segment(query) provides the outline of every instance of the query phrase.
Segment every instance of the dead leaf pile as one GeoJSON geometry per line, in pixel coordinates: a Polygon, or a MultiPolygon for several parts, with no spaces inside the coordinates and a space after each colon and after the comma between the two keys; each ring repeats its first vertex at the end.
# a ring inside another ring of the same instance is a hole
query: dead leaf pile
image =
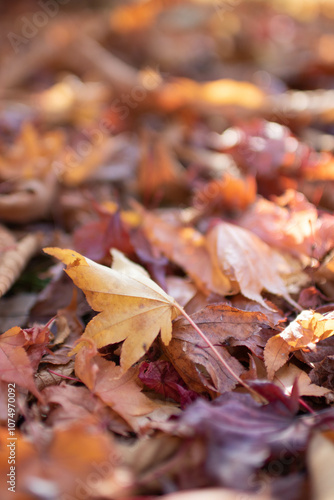
{"type": "Polygon", "coordinates": [[[20,0],[0,4],[0,485],[0,499],[37,500],[199,499],[260,500],[329,500],[333,497],[334,360],[334,107],[333,102],[334,0],[142,1],[58,1],[20,0]]]}

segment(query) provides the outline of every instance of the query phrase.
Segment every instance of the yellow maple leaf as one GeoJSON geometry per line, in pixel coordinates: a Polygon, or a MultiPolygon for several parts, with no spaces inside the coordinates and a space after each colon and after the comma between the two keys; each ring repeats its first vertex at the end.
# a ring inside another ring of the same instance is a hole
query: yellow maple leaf
{"type": "Polygon", "coordinates": [[[160,332],[162,340],[167,346],[170,341],[172,333],[172,320],[178,316],[180,309],[174,299],[167,294],[154,282],[150,278],[147,272],[140,266],[127,259],[122,253],[115,249],[111,251],[113,259],[112,269],[96,263],[72,250],[56,248],[44,248],[45,252],[57,258],[67,265],[66,271],[76,285],[83,290],[90,305],[94,310],[100,312],[88,324],[79,344],[73,349],[72,354],[80,350],[84,343],[85,338],[92,339],[98,348],[111,344],[124,341],[121,354],[121,364],[123,371],[127,370],[144,355],[160,332]]]}

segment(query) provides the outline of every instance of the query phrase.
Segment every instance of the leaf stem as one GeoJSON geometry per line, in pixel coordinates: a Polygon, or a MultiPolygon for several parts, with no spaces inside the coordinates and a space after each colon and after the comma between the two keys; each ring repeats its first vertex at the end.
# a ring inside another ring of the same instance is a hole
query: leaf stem
{"type": "Polygon", "coordinates": [[[76,378],[63,375],[63,374],[56,372],[50,369],[47,369],[49,373],[53,374],[54,375],[68,380],[72,380],[78,382],[80,382],[80,380],[76,378]]]}

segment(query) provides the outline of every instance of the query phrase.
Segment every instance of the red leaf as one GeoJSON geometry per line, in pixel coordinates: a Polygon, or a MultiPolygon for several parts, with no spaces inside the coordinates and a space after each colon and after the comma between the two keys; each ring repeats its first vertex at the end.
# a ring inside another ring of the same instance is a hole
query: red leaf
{"type": "Polygon", "coordinates": [[[157,360],[159,361],[148,363],[149,362],[144,362],[140,365],[139,378],[149,389],[151,389],[167,398],[171,398],[180,403],[182,408],[193,401],[198,397],[197,393],[187,388],[184,382],[171,364],[163,360],[157,360]]]}

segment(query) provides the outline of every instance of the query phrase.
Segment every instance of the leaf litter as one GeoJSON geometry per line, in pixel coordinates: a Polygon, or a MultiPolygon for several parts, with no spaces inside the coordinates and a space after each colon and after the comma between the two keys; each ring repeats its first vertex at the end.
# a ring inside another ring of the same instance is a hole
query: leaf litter
{"type": "Polygon", "coordinates": [[[330,465],[333,454],[334,329],[333,140],[332,68],[333,64],[332,2],[242,1],[228,5],[190,0],[174,2],[90,2],[61,5],[50,15],[49,4],[29,0],[1,6],[0,83],[0,285],[3,326],[0,337],[0,498],[11,498],[13,490],[21,500],[71,498],[103,499],[182,498],[319,499],[331,498],[333,486],[330,465]],[[10,469],[8,441],[15,423],[15,468],[10,469]],[[34,29],[31,39],[16,33],[21,19],[34,29]],[[39,14],[50,17],[44,27],[35,23],[39,14]]]}

